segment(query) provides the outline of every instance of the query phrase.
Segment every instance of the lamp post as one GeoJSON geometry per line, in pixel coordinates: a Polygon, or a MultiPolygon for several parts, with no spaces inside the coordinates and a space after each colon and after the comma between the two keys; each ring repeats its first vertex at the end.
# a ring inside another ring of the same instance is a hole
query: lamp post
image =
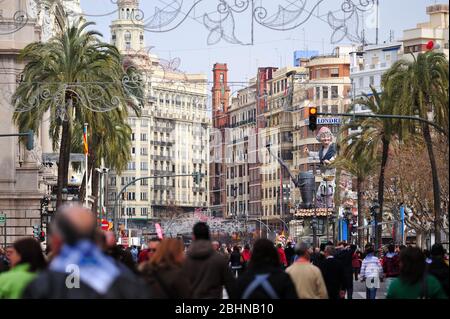
{"type": "Polygon", "coordinates": [[[334,244],[335,240],[335,219],[336,219],[334,215],[333,215],[329,217],[329,223],[331,224],[332,228],[332,241],[334,244]]]}
{"type": "Polygon", "coordinates": [[[63,188],[62,191],[62,201],[63,203],[67,202],[68,198],[68,190],[67,188],[63,188]]]}
{"type": "Polygon", "coordinates": [[[318,225],[317,217],[318,216],[314,215],[311,221],[311,226],[313,233],[313,246],[314,248],[317,247],[317,242],[316,244],[317,238],[317,223],[318,225]]]}
{"type": "MultiPolygon", "coordinates": [[[[377,201],[374,201],[374,202],[370,209],[372,218],[373,218],[374,222],[374,240],[376,249],[378,249],[379,241],[381,238],[379,240],[378,235],[378,225],[377,218],[379,213],[379,209],[380,207],[377,201]]],[[[382,235],[382,232],[381,233],[382,235]]]]}

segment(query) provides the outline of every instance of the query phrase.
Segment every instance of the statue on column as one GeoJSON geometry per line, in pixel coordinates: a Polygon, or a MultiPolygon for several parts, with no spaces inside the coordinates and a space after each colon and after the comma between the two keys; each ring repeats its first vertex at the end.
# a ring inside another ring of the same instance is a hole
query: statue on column
{"type": "Polygon", "coordinates": [[[321,173],[322,179],[316,193],[316,207],[321,208],[333,208],[333,200],[335,188],[335,168],[330,166],[336,158],[336,145],[333,141],[333,135],[331,131],[328,127],[322,127],[317,134],[316,138],[321,144],[320,148],[318,152],[314,152],[305,147],[305,153],[314,160],[320,160],[319,168],[321,173]]]}

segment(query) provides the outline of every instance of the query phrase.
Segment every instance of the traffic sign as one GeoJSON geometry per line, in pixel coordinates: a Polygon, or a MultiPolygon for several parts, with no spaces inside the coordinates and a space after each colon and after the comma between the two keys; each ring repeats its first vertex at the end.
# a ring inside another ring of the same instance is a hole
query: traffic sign
{"type": "Polygon", "coordinates": [[[109,226],[110,226],[109,222],[106,220],[102,220],[101,225],[101,229],[105,231],[109,230],[109,226]]]}
{"type": "Polygon", "coordinates": [[[2,214],[0,214],[0,224],[5,224],[6,222],[6,215],[2,214]]]}

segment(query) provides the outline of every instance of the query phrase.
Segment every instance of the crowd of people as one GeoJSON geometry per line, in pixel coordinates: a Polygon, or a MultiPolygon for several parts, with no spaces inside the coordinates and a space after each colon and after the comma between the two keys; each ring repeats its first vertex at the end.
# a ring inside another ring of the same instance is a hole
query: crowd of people
{"type": "Polygon", "coordinates": [[[305,242],[294,244],[288,242],[285,247],[265,239],[258,239],[250,248],[249,244],[232,246],[211,241],[209,228],[206,223],[200,222],[193,227],[192,241],[188,247],[179,239],[152,239],[142,250],[134,246],[127,248],[117,244],[114,233],[98,230],[93,212],[80,206],[73,205],[61,207],[51,225],[49,235],[48,252],[44,254],[38,241],[32,238],[25,238],[18,240],[4,251],[0,249],[0,298],[53,299],[90,299],[109,298],[132,299],[222,299],[224,290],[231,299],[352,299],[354,282],[358,280],[365,282],[367,299],[375,299],[380,282],[385,280],[388,287],[386,299],[447,299],[449,294],[449,268],[445,250],[442,245],[436,244],[427,252],[415,247],[389,245],[385,251],[376,251],[370,243],[361,252],[356,246],[341,242],[335,244],[328,242],[315,249],[305,242]]]}

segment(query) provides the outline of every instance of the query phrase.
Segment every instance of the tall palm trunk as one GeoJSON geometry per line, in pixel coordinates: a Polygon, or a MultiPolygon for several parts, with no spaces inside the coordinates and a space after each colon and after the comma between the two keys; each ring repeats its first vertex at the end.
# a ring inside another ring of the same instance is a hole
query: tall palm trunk
{"type": "Polygon", "coordinates": [[[68,183],[68,170],[70,159],[70,147],[71,133],[70,122],[67,120],[62,122],[62,130],[60,147],[59,156],[58,170],[57,189],[57,200],[56,207],[58,208],[62,203],[62,190],[67,187],[68,183]]]}
{"type": "Polygon", "coordinates": [[[381,225],[383,213],[384,193],[385,175],[385,171],[388,159],[389,153],[389,149],[390,141],[383,137],[382,140],[382,153],[380,173],[379,177],[378,190],[378,197],[379,211],[376,217],[376,220],[378,224],[376,231],[375,229],[376,242],[379,247],[382,243],[382,225],[381,225]]]}
{"type": "Polygon", "coordinates": [[[441,242],[441,236],[440,213],[441,208],[440,189],[440,185],[437,171],[437,167],[436,160],[434,154],[430,129],[428,124],[423,124],[422,126],[423,136],[426,143],[429,158],[431,167],[432,174],[433,188],[434,210],[434,216],[435,240],[436,244],[441,242]]]}
{"type": "Polygon", "coordinates": [[[362,185],[363,181],[361,177],[359,175],[357,178],[357,195],[358,215],[358,246],[360,247],[364,247],[364,228],[362,228],[364,224],[364,216],[363,211],[364,211],[363,207],[362,192],[362,185]]]}

